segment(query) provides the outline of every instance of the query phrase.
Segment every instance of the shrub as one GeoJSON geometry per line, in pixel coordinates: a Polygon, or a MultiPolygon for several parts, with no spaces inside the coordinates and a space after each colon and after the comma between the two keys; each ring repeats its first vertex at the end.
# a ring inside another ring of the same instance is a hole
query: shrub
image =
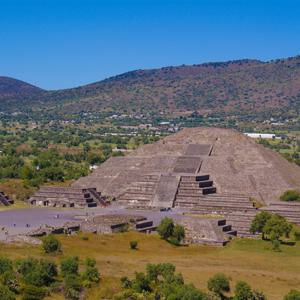
{"type": "Polygon", "coordinates": [[[213,293],[222,298],[224,293],[230,291],[230,286],[229,279],[226,275],[222,273],[217,273],[219,274],[216,274],[208,280],[207,286],[209,291],[213,292],[213,293]]]}
{"type": "Polygon", "coordinates": [[[292,229],[292,226],[284,217],[274,214],[267,221],[263,229],[264,234],[268,234],[271,240],[279,240],[279,238],[283,236],[288,237],[292,229]]]}
{"type": "Polygon", "coordinates": [[[47,295],[48,294],[46,290],[44,288],[38,287],[32,285],[28,285],[23,288],[23,293],[22,300],[40,300],[44,299],[47,295]]]}
{"type": "Polygon", "coordinates": [[[280,241],[276,239],[275,239],[271,241],[272,243],[272,248],[274,251],[278,251],[279,253],[280,249],[280,241]]]}
{"type": "Polygon", "coordinates": [[[264,227],[269,219],[272,217],[272,214],[268,212],[264,211],[263,211],[256,215],[251,224],[250,231],[250,232],[254,234],[257,233],[262,233],[262,237],[264,240],[264,230],[263,232],[264,227]]]}
{"type": "Polygon", "coordinates": [[[300,201],[300,193],[298,191],[294,190],[288,190],[282,194],[280,198],[283,201],[300,201]]]}
{"type": "Polygon", "coordinates": [[[43,242],[42,246],[45,252],[47,253],[60,252],[61,250],[61,243],[52,235],[47,235],[43,240],[43,242]]]}
{"type": "Polygon", "coordinates": [[[19,283],[17,278],[14,272],[12,271],[6,271],[6,272],[2,274],[1,282],[13,292],[16,293],[20,292],[19,291],[19,283]]]}
{"type": "Polygon", "coordinates": [[[55,276],[57,276],[57,268],[55,263],[50,261],[41,259],[40,261],[36,260],[34,265],[33,265],[25,270],[23,270],[23,275],[22,273],[25,282],[29,285],[37,286],[41,287],[44,286],[48,286],[55,281],[55,276]]]}
{"type": "Polygon", "coordinates": [[[0,299],[3,300],[14,300],[16,299],[15,295],[7,286],[1,285],[0,286],[0,299]]]}
{"type": "Polygon", "coordinates": [[[96,266],[96,262],[95,259],[90,258],[86,258],[85,262],[86,268],[86,269],[82,276],[83,280],[87,282],[87,284],[85,285],[89,286],[89,283],[95,283],[99,282],[100,278],[100,275],[98,270],[96,266]]]}
{"type": "Polygon", "coordinates": [[[252,300],[253,298],[253,296],[251,288],[246,282],[242,281],[238,281],[236,284],[235,289],[235,295],[234,299],[237,300],[252,300]]]}
{"type": "Polygon", "coordinates": [[[158,227],[157,226],[157,231],[161,237],[165,240],[167,240],[171,243],[175,245],[179,245],[182,240],[184,239],[185,235],[185,231],[183,226],[178,224],[174,225],[173,219],[166,217],[161,220],[161,221],[158,227]]]}
{"type": "Polygon", "coordinates": [[[128,289],[132,287],[132,283],[127,276],[125,276],[121,278],[121,283],[123,288],[128,289]]]}
{"type": "Polygon", "coordinates": [[[178,224],[176,224],[174,228],[173,234],[172,236],[175,240],[177,243],[178,244],[184,239],[185,235],[185,231],[183,226],[178,224]]]}
{"type": "Polygon", "coordinates": [[[136,240],[132,240],[131,242],[130,240],[130,249],[135,250],[137,249],[138,243],[136,240]]]}
{"type": "Polygon", "coordinates": [[[78,257],[65,257],[61,262],[61,271],[63,276],[65,277],[68,275],[78,275],[79,261],[78,257]]]}
{"type": "Polygon", "coordinates": [[[300,230],[296,230],[294,233],[294,236],[296,241],[300,241],[300,230]]]}
{"type": "Polygon", "coordinates": [[[82,289],[82,286],[78,277],[79,276],[69,274],[65,277],[64,286],[64,294],[66,298],[72,300],[76,300],[80,299],[80,293],[82,289]]]}
{"type": "Polygon", "coordinates": [[[166,240],[170,238],[172,236],[174,228],[174,223],[172,219],[167,217],[166,217],[162,219],[158,227],[157,226],[157,231],[161,237],[162,239],[166,240]]]}
{"type": "Polygon", "coordinates": [[[253,292],[253,300],[267,300],[267,299],[263,292],[255,290],[253,292]]]}
{"type": "Polygon", "coordinates": [[[300,300],[300,291],[295,290],[291,290],[284,298],[284,300],[300,300]]]}
{"type": "Polygon", "coordinates": [[[33,270],[34,267],[38,264],[38,260],[33,258],[29,258],[31,257],[28,258],[20,259],[16,261],[16,265],[17,271],[18,273],[24,276],[33,270]]]}
{"type": "Polygon", "coordinates": [[[8,271],[12,271],[13,269],[13,264],[11,260],[7,258],[1,257],[0,258],[0,274],[2,274],[8,271]]]}

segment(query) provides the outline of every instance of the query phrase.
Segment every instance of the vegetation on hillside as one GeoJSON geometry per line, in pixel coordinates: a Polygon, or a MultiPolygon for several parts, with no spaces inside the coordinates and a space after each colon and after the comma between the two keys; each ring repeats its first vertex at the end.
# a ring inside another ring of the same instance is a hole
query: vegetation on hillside
{"type": "MultiPolygon", "coordinates": [[[[123,74],[81,87],[65,90],[46,92],[36,92],[36,90],[31,94],[24,93],[20,103],[20,97],[14,97],[14,93],[4,93],[0,102],[0,112],[16,112],[28,113],[31,117],[39,114],[60,116],[65,118],[73,114],[92,113],[96,111],[114,111],[127,113],[142,112],[163,112],[172,113],[176,111],[190,111],[199,110],[203,112],[218,112],[234,114],[271,114],[275,116],[278,113],[290,117],[299,115],[299,88],[298,83],[300,75],[300,56],[265,62],[254,60],[243,60],[187,66],[168,67],[151,70],[139,70],[123,74]]],[[[5,82],[13,91],[15,82],[9,82],[5,82]]]]}
{"type": "Polygon", "coordinates": [[[30,257],[18,259],[14,261],[0,256],[0,292],[1,300],[15,300],[19,294],[22,300],[39,300],[43,299],[47,296],[51,296],[52,293],[63,292],[65,299],[76,300],[82,299],[87,289],[98,283],[100,279],[100,276],[94,259],[87,258],[84,263],[84,271],[79,274],[79,261],[78,257],[66,257],[62,259],[60,269],[53,260],[47,259],[38,259],[30,257]]]}
{"type": "MultiPolygon", "coordinates": [[[[297,293],[289,291],[299,289],[299,242],[292,246],[283,243],[281,252],[268,251],[271,247],[268,241],[241,239],[232,241],[229,245],[223,248],[203,246],[176,247],[164,241],[155,235],[147,235],[131,232],[108,235],[84,235],[87,239],[82,239],[83,235],[73,236],[60,235],[55,237],[61,242],[63,252],[55,255],[46,253],[38,246],[27,246],[0,244],[0,256],[7,258],[11,261],[20,287],[27,285],[23,280],[23,276],[16,273],[16,261],[27,261],[29,255],[36,265],[45,260],[55,264],[57,268],[58,275],[54,276],[55,282],[47,286],[42,286],[43,290],[50,292],[49,300],[62,300],[67,294],[64,286],[76,288],[69,294],[77,294],[78,280],[82,289],[80,293],[88,300],[111,299],[124,293],[131,294],[137,293],[139,297],[130,299],[151,299],[146,294],[133,290],[141,287],[140,283],[148,282],[148,270],[151,275],[149,296],[155,293],[168,293],[172,299],[171,295],[178,292],[182,299],[194,299],[190,295],[213,296],[215,300],[221,295],[228,298],[238,296],[235,300],[248,295],[256,290],[263,291],[254,293],[259,300],[263,293],[267,299],[278,300],[283,300],[285,295],[290,294],[289,300],[297,293]],[[132,239],[138,242],[138,251],[131,250],[127,243],[132,239]],[[166,269],[174,270],[166,272],[175,275],[165,278],[161,274],[154,280],[156,275],[166,269]],[[78,273],[77,280],[71,277],[70,281],[65,280],[69,273],[78,273]],[[93,281],[86,281],[86,278],[95,279],[100,278],[99,284],[93,281]],[[135,272],[145,274],[138,276],[138,281],[135,285],[136,276],[135,272]],[[94,267],[101,270],[101,276],[95,271],[94,267]],[[93,256],[96,261],[87,259],[93,256]],[[87,275],[87,266],[91,267],[87,275]],[[127,280],[119,280],[127,276],[127,280]],[[69,256],[64,256],[65,252],[69,256]],[[230,288],[228,293],[228,283],[230,288]]],[[[28,292],[32,293],[31,287],[28,292]]]]}

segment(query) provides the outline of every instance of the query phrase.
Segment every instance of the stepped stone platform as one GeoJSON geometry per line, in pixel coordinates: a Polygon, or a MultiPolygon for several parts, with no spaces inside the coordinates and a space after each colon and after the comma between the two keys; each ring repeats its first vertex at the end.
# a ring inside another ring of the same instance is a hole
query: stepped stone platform
{"type": "Polygon", "coordinates": [[[96,188],[76,188],[70,187],[50,186],[46,186],[41,188],[33,195],[32,195],[28,201],[31,205],[45,206],[60,207],[73,207],[78,208],[87,206],[88,207],[95,207],[98,205],[106,206],[106,198],[101,196],[101,193],[97,192],[96,188]]]}
{"type": "Polygon", "coordinates": [[[14,201],[12,200],[2,192],[0,190],[0,205],[7,206],[8,206],[14,203],[14,201]]]}
{"type": "Polygon", "coordinates": [[[280,195],[288,189],[300,189],[300,168],[290,163],[278,154],[258,144],[253,140],[234,130],[214,128],[195,128],[191,129],[184,129],[178,133],[169,136],[153,144],[143,146],[124,157],[111,157],[89,176],[81,178],[73,184],[74,188],[86,189],[90,187],[94,187],[103,194],[114,198],[119,206],[135,209],[151,209],[170,208],[180,211],[187,211],[200,215],[212,214],[216,216],[220,216],[226,220],[226,226],[231,226],[231,230],[241,236],[251,236],[249,229],[252,220],[258,211],[253,205],[253,199],[263,203],[266,209],[277,212],[288,217],[291,221],[298,222],[300,213],[296,207],[282,206],[279,200],[280,195]]]}

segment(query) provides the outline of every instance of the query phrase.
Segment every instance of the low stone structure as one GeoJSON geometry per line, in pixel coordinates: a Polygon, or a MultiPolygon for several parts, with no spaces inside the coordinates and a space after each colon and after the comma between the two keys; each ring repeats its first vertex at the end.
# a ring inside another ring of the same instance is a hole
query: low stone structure
{"type": "Polygon", "coordinates": [[[99,215],[86,220],[81,223],[81,230],[84,232],[89,232],[101,234],[109,234],[117,232],[121,232],[125,231],[139,228],[143,228],[142,223],[148,219],[142,216],[126,215],[99,215]]]}
{"type": "Polygon", "coordinates": [[[34,195],[32,195],[28,201],[32,205],[44,206],[61,207],[73,207],[77,208],[88,207],[95,207],[98,205],[106,206],[107,204],[106,197],[101,196],[101,193],[97,192],[96,188],[76,188],[70,187],[50,186],[41,187],[34,195]]]}
{"type": "Polygon", "coordinates": [[[0,205],[8,206],[13,204],[15,202],[12,200],[2,192],[0,190],[0,205]]]}

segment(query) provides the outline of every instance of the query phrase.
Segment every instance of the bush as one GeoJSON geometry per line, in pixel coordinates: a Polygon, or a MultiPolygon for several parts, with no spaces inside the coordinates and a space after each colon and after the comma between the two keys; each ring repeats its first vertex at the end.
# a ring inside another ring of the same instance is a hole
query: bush
{"type": "Polygon", "coordinates": [[[296,241],[300,241],[300,230],[296,230],[294,233],[294,236],[296,241]]]}
{"type": "Polygon", "coordinates": [[[135,250],[137,249],[138,243],[136,240],[132,240],[131,242],[130,240],[130,249],[135,250]]]}
{"type": "Polygon", "coordinates": [[[0,258],[0,274],[2,274],[8,271],[12,271],[13,269],[13,264],[11,260],[7,258],[1,257],[0,258]]]}
{"type": "Polygon", "coordinates": [[[12,271],[6,271],[6,272],[2,274],[2,276],[1,280],[2,284],[9,288],[11,292],[18,293],[19,291],[19,283],[17,278],[14,272],[12,271]]]}
{"type": "Polygon", "coordinates": [[[43,242],[42,246],[45,252],[47,253],[60,252],[61,250],[61,243],[52,235],[47,235],[43,240],[43,242]]]}
{"type": "Polygon", "coordinates": [[[213,292],[213,293],[222,298],[224,293],[230,291],[230,286],[229,279],[226,275],[222,273],[218,273],[208,280],[207,286],[209,291],[213,292]]]}
{"type": "Polygon", "coordinates": [[[262,237],[264,240],[264,230],[263,230],[267,222],[272,216],[272,214],[266,211],[263,211],[256,215],[251,224],[250,231],[250,232],[254,234],[257,233],[262,233],[262,237]]]}
{"type": "Polygon", "coordinates": [[[98,283],[100,279],[100,275],[98,270],[96,266],[96,262],[95,259],[88,258],[87,257],[85,261],[86,269],[82,276],[83,280],[86,281],[87,284],[85,285],[89,286],[90,284],[88,283],[98,283]]]}
{"type": "Polygon", "coordinates": [[[275,251],[280,252],[280,241],[276,239],[272,240],[271,239],[272,245],[272,249],[275,251]]]}
{"type": "Polygon", "coordinates": [[[0,299],[3,300],[14,300],[16,299],[15,295],[7,286],[1,285],[0,286],[0,299]]]}
{"type": "Polygon", "coordinates": [[[252,300],[253,298],[253,296],[251,288],[247,283],[243,281],[238,281],[235,287],[235,295],[234,299],[237,300],[252,300]]]}
{"type": "Polygon", "coordinates": [[[30,285],[23,287],[23,293],[22,300],[41,300],[45,298],[48,294],[46,290],[43,288],[30,285]]]}
{"type": "Polygon", "coordinates": [[[166,240],[170,238],[172,236],[174,228],[174,223],[172,219],[167,217],[166,217],[162,219],[158,227],[157,226],[157,231],[161,237],[162,239],[166,240]]]}
{"type": "Polygon", "coordinates": [[[183,226],[178,224],[174,225],[173,219],[166,217],[161,220],[161,221],[158,227],[157,226],[157,231],[161,237],[162,239],[167,240],[171,243],[175,245],[179,245],[182,240],[184,239],[185,235],[185,231],[183,226]]]}
{"type": "Polygon", "coordinates": [[[291,290],[284,298],[284,300],[300,300],[300,292],[296,290],[291,290]]]}
{"type": "Polygon", "coordinates": [[[292,229],[292,225],[283,217],[276,214],[274,214],[268,220],[265,225],[263,229],[264,234],[267,234],[270,238],[272,240],[279,240],[281,236],[289,237],[289,233],[290,233],[292,229]]]}
{"type": "Polygon", "coordinates": [[[65,277],[68,275],[78,275],[79,261],[78,257],[66,257],[68,258],[64,258],[61,262],[61,271],[63,276],[65,277]]]}
{"type": "Polygon", "coordinates": [[[82,289],[82,286],[78,277],[78,276],[70,274],[69,274],[65,277],[64,288],[64,294],[66,298],[72,300],[76,300],[80,299],[80,293],[82,289]]]}
{"type": "Polygon", "coordinates": [[[184,238],[185,236],[185,231],[183,226],[178,224],[176,224],[174,228],[174,230],[172,236],[178,245],[184,238]]]}
{"type": "Polygon", "coordinates": [[[298,191],[294,190],[288,190],[282,194],[280,198],[283,201],[300,201],[300,193],[298,191]]]}
{"type": "Polygon", "coordinates": [[[253,292],[253,300],[267,300],[267,299],[263,292],[255,290],[253,292]]]}

